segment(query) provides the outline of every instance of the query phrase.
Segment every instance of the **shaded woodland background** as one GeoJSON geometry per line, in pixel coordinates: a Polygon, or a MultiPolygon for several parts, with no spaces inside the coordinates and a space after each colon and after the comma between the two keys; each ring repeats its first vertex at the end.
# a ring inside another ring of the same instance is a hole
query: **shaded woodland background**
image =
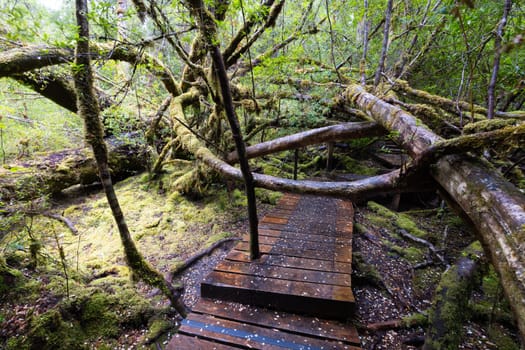
{"type": "MultiPolygon", "coordinates": [[[[3,336],[6,348],[57,347],[47,332],[54,329],[58,335],[76,309],[83,314],[77,337],[93,344],[118,338],[119,329],[149,324],[161,335],[177,315],[184,315],[187,309],[180,297],[184,286],[175,277],[179,270],[168,262],[170,258],[152,251],[143,257],[142,236],[160,236],[176,226],[171,254],[184,266],[184,258],[204,248],[215,247],[235,237],[231,229],[242,214],[248,229],[255,236],[257,202],[275,203],[276,191],[290,191],[352,198],[358,206],[373,198],[395,210],[417,206],[441,212],[447,202],[473,226],[481,242],[441,264],[451,272],[466,256],[470,269],[452,305],[461,309],[490,260],[493,266],[491,278],[498,279],[516,320],[509,321],[511,338],[525,334],[523,260],[525,165],[524,139],[525,99],[524,4],[520,1],[310,1],[91,1],[86,11],[75,12],[75,6],[85,6],[84,1],[65,1],[60,10],[50,10],[37,1],[1,1],[0,63],[0,155],[3,165],[0,175],[0,207],[2,239],[1,284],[5,305],[41,304],[20,319],[21,337],[6,326],[3,336]],[[59,202],[75,186],[83,192],[101,180],[117,225],[103,226],[96,217],[87,227],[101,226],[98,239],[113,231],[123,251],[89,262],[72,242],[77,238],[82,214],[96,206],[109,206],[93,199],[81,204],[59,202]],[[114,276],[142,309],[127,323],[114,320],[132,306],[108,291],[114,282],[81,296],[70,290],[109,276],[114,276]],[[151,199],[142,209],[146,222],[137,222],[126,208],[123,216],[112,183],[137,174],[126,200],[143,197],[151,199]],[[130,275],[145,288],[158,288],[174,309],[151,310],[128,282],[130,275]],[[110,305],[122,310],[113,316],[109,334],[87,326],[95,320],[84,311],[110,305]],[[56,284],[45,282],[37,274],[51,268],[56,284]],[[13,285],[25,291],[18,301],[9,292],[13,285]],[[162,323],[152,323],[150,315],[161,313],[162,323]],[[49,296],[43,304],[37,294],[49,296]],[[109,259],[119,267],[106,265],[109,259]]],[[[464,322],[462,314],[448,326],[435,302],[427,321],[425,348],[440,348],[432,342],[443,341],[453,347],[460,340],[445,337],[464,322]]],[[[0,315],[7,322],[16,318],[8,305],[0,315]]],[[[470,236],[457,246],[465,247],[476,239],[470,236]]]]}

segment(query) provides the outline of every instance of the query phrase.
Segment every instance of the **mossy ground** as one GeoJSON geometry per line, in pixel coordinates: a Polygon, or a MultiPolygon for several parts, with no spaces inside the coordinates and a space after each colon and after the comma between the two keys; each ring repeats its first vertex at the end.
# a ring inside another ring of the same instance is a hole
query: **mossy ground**
{"type": "MultiPolygon", "coordinates": [[[[3,331],[0,337],[0,348],[12,349],[37,348],[41,349],[112,348],[118,345],[136,346],[148,343],[166,334],[176,323],[172,320],[175,315],[162,295],[154,293],[142,284],[134,284],[124,260],[119,234],[103,194],[97,191],[82,198],[76,197],[59,202],[54,211],[70,220],[78,231],[76,236],[60,222],[44,217],[35,217],[4,237],[1,243],[10,268],[2,269],[2,274],[19,280],[18,289],[1,296],[0,320],[3,331]],[[27,248],[30,240],[29,235],[40,243],[37,266],[33,269],[27,248]],[[25,306],[40,302],[40,306],[23,316],[18,327],[8,325],[25,306]],[[59,246],[64,250],[67,279],[59,253],[59,246]]],[[[214,185],[207,190],[207,196],[200,200],[190,200],[171,189],[171,183],[177,180],[177,176],[169,176],[178,170],[173,169],[155,182],[148,182],[140,175],[116,184],[117,194],[133,237],[140,251],[152,265],[167,276],[177,264],[221,239],[243,233],[246,216],[244,194],[239,188],[228,192],[225,186],[214,185]]],[[[268,203],[275,202],[280,195],[259,189],[259,198],[268,203]]]]}

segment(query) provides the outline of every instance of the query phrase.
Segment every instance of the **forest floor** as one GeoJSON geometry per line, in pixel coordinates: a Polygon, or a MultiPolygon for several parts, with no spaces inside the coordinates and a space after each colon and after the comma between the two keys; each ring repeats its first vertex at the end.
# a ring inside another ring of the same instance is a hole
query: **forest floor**
{"type": "MultiPolygon", "coordinates": [[[[160,293],[140,283],[130,284],[130,275],[121,256],[119,239],[101,192],[90,192],[55,200],[53,211],[65,216],[75,224],[81,234],[75,236],[56,223],[44,218],[36,218],[26,221],[20,232],[3,243],[3,252],[9,265],[22,271],[26,281],[12,294],[6,293],[0,297],[0,348],[13,349],[35,348],[50,349],[87,348],[114,349],[157,348],[167,341],[176,328],[177,317],[160,293]],[[31,258],[22,246],[28,232],[46,248],[39,251],[37,268],[32,264],[31,258]],[[60,244],[65,251],[70,275],[65,277],[61,267],[58,251],[60,244]],[[68,336],[83,339],[83,346],[79,347],[68,336]],[[48,233],[42,234],[44,227],[48,233]]],[[[401,197],[402,214],[387,209],[388,203],[367,202],[356,206],[354,240],[354,266],[353,283],[357,306],[354,321],[359,329],[363,349],[418,349],[421,345],[426,328],[420,323],[410,327],[393,326],[386,321],[398,320],[423,313],[431,306],[433,294],[443,271],[459,257],[463,248],[475,240],[472,230],[448,209],[440,207],[436,196],[406,196],[401,197]],[[443,257],[443,262],[429,252],[428,248],[408,240],[399,234],[400,229],[434,244],[443,257]]],[[[242,193],[238,189],[230,193],[224,188],[216,188],[210,198],[190,201],[180,196],[169,196],[162,186],[148,186],[137,177],[118,184],[118,192],[138,246],[149,262],[170,278],[181,262],[221,239],[238,237],[247,231],[247,221],[242,193]]],[[[483,320],[487,314],[508,314],[508,307],[502,297],[495,273],[489,270],[471,300],[478,313],[464,325],[462,349],[519,349],[511,326],[494,318],[492,322],[483,320]]],[[[185,284],[184,301],[190,308],[199,297],[199,283],[236,242],[232,241],[221,246],[173,280],[185,284]]],[[[261,218],[271,208],[277,196],[263,192],[266,203],[258,203],[261,218]]]]}

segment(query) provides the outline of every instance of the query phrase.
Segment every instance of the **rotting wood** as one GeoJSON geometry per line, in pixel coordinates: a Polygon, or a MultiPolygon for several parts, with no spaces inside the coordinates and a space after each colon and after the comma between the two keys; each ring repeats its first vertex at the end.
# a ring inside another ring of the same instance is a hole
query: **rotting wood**
{"type": "MultiPolygon", "coordinates": [[[[100,181],[92,151],[87,148],[73,149],[37,156],[29,160],[20,160],[12,164],[6,164],[0,171],[0,201],[7,202],[14,200],[26,200],[33,199],[50,194],[57,194],[68,187],[79,184],[88,185],[100,181]]],[[[117,180],[125,178],[144,170],[147,163],[146,154],[135,144],[129,144],[114,140],[108,141],[109,161],[112,177],[117,180]]]]}
{"type": "Polygon", "coordinates": [[[483,251],[479,242],[474,242],[463,251],[463,256],[451,268],[444,272],[435,293],[432,306],[429,315],[429,326],[426,333],[425,343],[423,347],[424,350],[455,349],[459,347],[462,337],[463,326],[466,319],[466,310],[472,292],[475,286],[481,284],[481,274],[483,262],[483,251]]]}
{"type": "MultiPolygon", "coordinates": [[[[502,282],[503,289],[515,316],[521,336],[525,340],[525,257],[522,253],[525,236],[525,195],[495,171],[491,166],[480,159],[465,155],[447,155],[438,159],[431,169],[431,175],[442,187],[461,207],[475,226],[486,253],[490,258],[502,282]]],[[[355,103],[377,122],[392,132],[393,138],[411,154],[417,158],[430,147],[443,140],[417,121],[413,116],[397,107],[391,105],[368,93],[360,85],[351,85],[345,93],[348,100],[355,103]]]]}

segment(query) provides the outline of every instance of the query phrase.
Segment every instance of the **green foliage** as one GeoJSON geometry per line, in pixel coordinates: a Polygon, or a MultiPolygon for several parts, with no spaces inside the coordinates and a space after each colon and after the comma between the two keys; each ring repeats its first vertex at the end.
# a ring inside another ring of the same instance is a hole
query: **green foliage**
{"type": "MultiPolygon", "coordinates": [[[[79,117],[74,114],[64,110],[48,100],[41,98],[34,92],[15,83],[2,80],[0,84],[0,113],[3,117],[1,121],[2,125],[3,144],[0,149],[5,153],[7,163],[17,158],[29,157],[36,152],[54,151],[66,148],[78,147],[83,137],[82,132],[82,123],[79,117]]],[[[10,169],[15,171],[16,167],[10,169]]]]}

